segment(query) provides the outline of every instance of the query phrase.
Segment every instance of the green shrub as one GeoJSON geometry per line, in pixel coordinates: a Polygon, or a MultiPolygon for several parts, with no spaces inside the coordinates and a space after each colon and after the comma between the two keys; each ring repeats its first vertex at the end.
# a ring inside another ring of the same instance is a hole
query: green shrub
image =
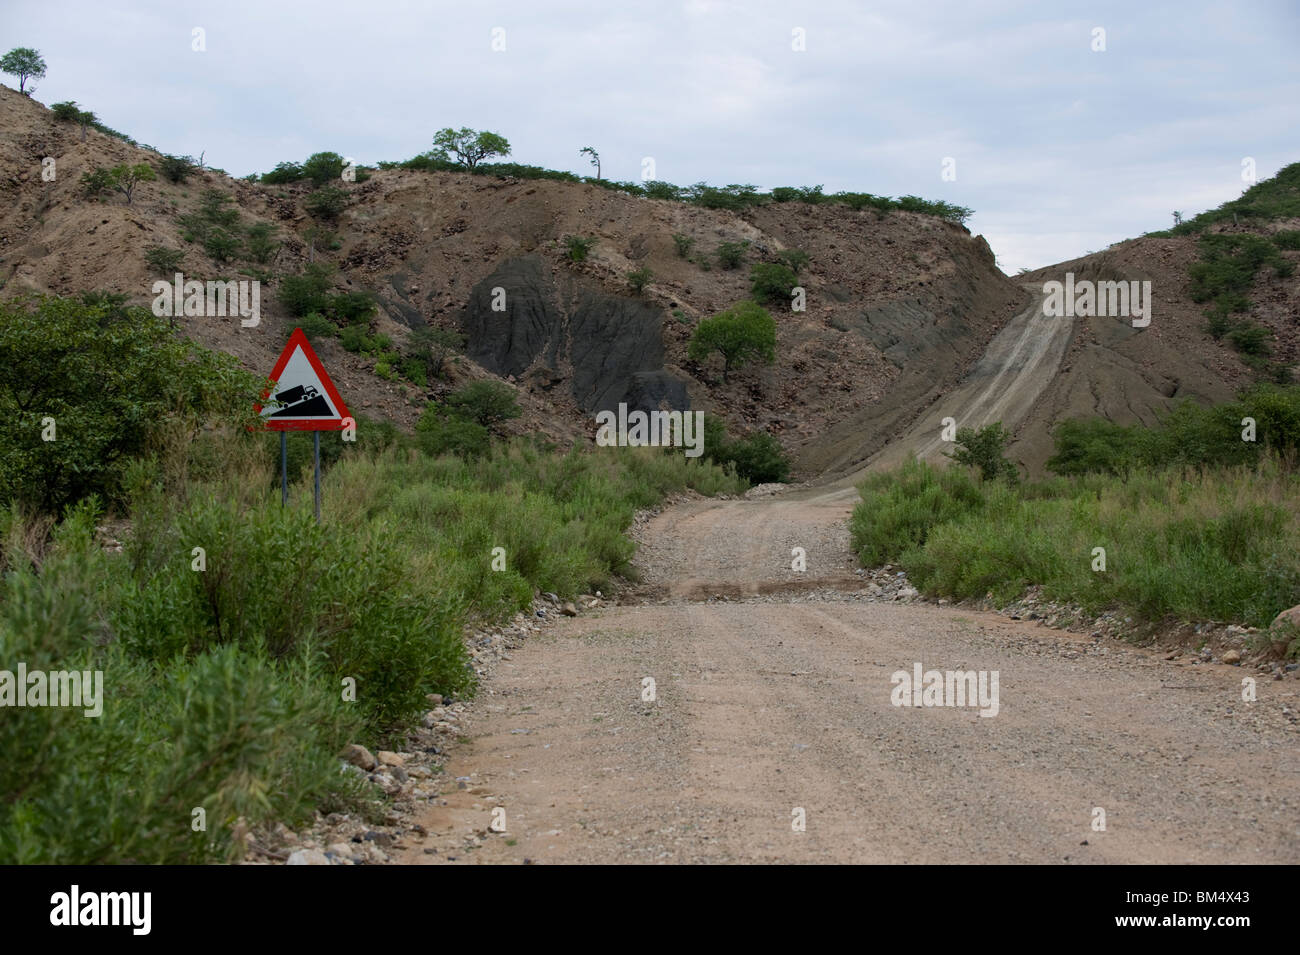
{"type": "Polygon", "coordinates": [[[278,302],[292,315],[296,317],[304,316],[312,312],[325,312],[331,300],[328,292],[331,282],[332,271],[328,266],[318,263],[308,265],[301,274],[294,276],[287,276],[281,279],[277,293],[278,302]]]}
{"type": "Polygon", "coordinates": [[[298,325],[310,341],[315,342],[321,339],[336,337],[339,333],[338,327],[331,321],[318,312],[312,312],[299,319],[298,325]]]}
{"type": "Polygon", "coordinates": [[[572,261],[580,262],[585,260],[596,241],[595,237],[584,238],[576,236],[566,236],[567,254],[572,261]]]}
{"type": "Polygon", "coordinates": [[[469,383],[448,396],[447,405],[458,415],[476,422],[486,428],[494,428],[506,420],[517,418],[522,414],[517,402],[514,390],[504,382],[493,380],[482,380],[469,383]]]}
{"type": "Polygon", "coordinates": [[[412,332],[408,342],[408,349],[411,357],[423,364],[427,379],[442,378],[446,358],[454,351],[464,346],[465,339],[461,333],[436,326],[425,326],[412,332]]]}
{"type": "Polygon", "coordinates": [[[1079,475],[1091,473],[1125,474],[1145,461],[1141,445],[1143,435],[1140,429],[1118,425],[1102,418],[1070,419],[1061,422],[1054,431],[1055,453],[1045,464],[1048,469],[1060,475],[1079,475]]]}
{"type": "Polygon", "coordinates": [[[640,295],[653,277],[653,272],[647,268],[644,267],[627,273],[626,278],[630,287],[635,294],[640,295]]]}
{"type": "Polygon", "coordinates": [[[167,319],[154,316],[148,309],[91,305],[72,299],[47,297],[0,302],[0,449],[0,505],[16,500],[51,512],[93,493],[116,501],[129,459],[145,452],[171,422],[181,418],[178,407],[198,415],[220,414],[243,420],[260,390],[255,377],[241,370],[235,358],[207,351],[174,335],[167,319]],[[51,423],[52,418],[54,440],[42,440],[51,423]]]}
{"type": "Polygon", "coordinates": [[[745,252],[749,245],[749,240],[726,242],[720,243],[716,251],[719,264],[724,270],[733,270],[739,268],[744,258],[745,252]]]}
{"type": "Polygon", "coordinates": [[[155,245],[146,248],[145,253],[146,263],[155,274],[164,275],[171,277],[179,268],[184,255],[182,250],[155,245]]]}
{"type": "Polygon", "coordinates": [[[339,333],[340,342],[343,348],[349,352],[358,353],[369,350],[370,342],[365,326],[355,325],[350,325],[342,328],[339,333]]]}
{"type": "Polygon", "coordinates": [[[221,228],[215,228],[209,231],[203,242],[205,253],[215,261],[224,263],[230,261],[238,256],[242,245],[241,239],[236,235],[232,234],[221,228]]]}
{"type": "Polygon", "coordinates": [[[327,311],[339,321],[345,324],[353,324],[368,323],[376,308],[376,301],[372,294],[363,290],[351,290],[330,296],[326,305],[327,311]]]}
{"type": "Polygon", "coordinates": [[[1016,466],[1004,456],[1004,448],[1011,435],[1003,429],[999,421],[979,429],[964,427],[957,430],[954,452],[948,456],[957,463],[977,468],[983,480],[1006,479],[1014,482],[1019,476],[1016,466]]]}
{"type": "Polygon", "coordinates": [[[1270,351],[1268,341],[1273,333],[1266,327],[1254,322],[1242,322],[1232,328],[1226,335],[1227,340],[1239,351],[1245,355],[1260,356],[1267,355],[1270,351]]]}
{"type": "Polygon", "coordinates": [[[465,458],[473,458],[487,453],[490,445],[490,434],[487,428],[472,419],[456,414],[449,414],[446,409],[432,404],[426,408],[416,426],[417,442],[424,452],[434,456],[452,454],[465,458]]]}
{"type": "Polygon", "coordinates": [[[343,157],[337,153],[329,151],[314,153],[300,167],[301,176],[311,182],[314,188],[318,189],[332,182],[336,182],[340,180],[346,165],[343,157]]]}
{"type": "Polygon", "coordinates": [[[1281,250],[1300,250],[1300,230],[1280,230],[1272,234],[1272,240],[1275,246],[1281,250]]]}
{"type": "Polygon", "coordinates": [[[113,188],[113,178],[109,170],[99,167],[83,173],[79,180],[79,188],[84,198],[91,200],[99,200],[113,188]]]}
{"type": "Polygon", "coordinates": [[[695,240],[692,238],[683,234],[675,233],[672,236],[677,254],[681,258],[688,259],[695,240]]]}
{"type": "Polygon", "coordinates": [[[786,249],[777,253],[777,257],[780,262],[789,268],[797,275],[810,261],[810,256],[804,251],[797,249],[786,249]]]}
{"type": "Polygon", "coordinates": [[[770,314],[755,302],[744,301],[723,312],[703,320],[697,325],[688,345],[688,356],[696,362],[705,361],[715,352],[721,355],[724,361],[723,381],[728,380],[731,371],[756,360],[770,364],[775,361],[775,323],[770,314]]]}
{"type": "MultiPolygon", "coordinates": [[[[747,437],[731,442],[723,448],[721,461],[729,461],[734,464],[736,474],[753,484],[786,482],[789,478],[790,462],[782,447],[775,437],[764,431],[756,431],[747,437]]],[[[721,460],[715,455],[714,461],[721,460]]]]}
{"type": "Polygon", "coordinates": [[[193,157],[165,154],[160,157],[159,164],[159,171],[164,179],[175,184],[184,183],[194,171],[196,167],[193,157]]]}
{"type": "Polygon", "coordinates": [[[427,387],[428,383],[427,367],[424,361],[417,358],[405,357],[400,360],[400,371],[403,376],[421,388],[427,387]]]}
{"type": "Polygon", "coordinates": [[[276,228],[273,224],[265,222],[258,222],[249,226],[245,234],[245,245],[249,258],[258,263],[264,264],[268,263],[279,248],[279,244],[276,240],[276,228]]]}
{"type": "Polygon", "coordinates": [[[300,164],[292,162],[282,162],[277,164],[271,172],[263,174],[260,178],[261,183],[278,185],[296,182],[303,178],[302,168],[300,164]]]}
{"type": "Polygon", "coordinates": [[[897,471],[872,475],[859,485],[861,501],[854,509],[850,522],[852,546],[863,566],[874,567],[897,562],[903,554],[925,543],[932,529],[965,515],[982,511],[985,501],[984,489],[964,470],[955,468],[939,469],[911,458],[897,471]]]}
{"type": "Polygon", "coordinates": [[[337,187],[330,186],[320,188],[308,195],[304,202],[304,206],[309,214],[318,219],[331,222],[336,220],[347,206],[348,196],[344,190],[337,187]]]}
{"type": "Polygon", "coordinates": [[[791,300],[791,289],[797,285],[798,280],[794,271],[785,265],[770,263],[757,263],[751,267],[752,290],[756,300],[789,304],[791,300]]]}
{"type": "Polygon", "coordinates": [[[49,108],[56,121],[72,122],[76,122],[80,114],[80,109],[75,101],[65,101],[51,104],[49,108]]]}

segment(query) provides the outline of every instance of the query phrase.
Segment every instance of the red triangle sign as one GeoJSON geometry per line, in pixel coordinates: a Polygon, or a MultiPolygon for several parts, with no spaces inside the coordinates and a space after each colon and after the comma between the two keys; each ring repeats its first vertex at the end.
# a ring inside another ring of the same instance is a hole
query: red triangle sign
{"type": "Polygon", "coordinates": [[[264,407],[260,402],[254,408],[261,416],[266,429],[280,431],[342,430],[349,413],[342,399],[302,330],[295,327],[270,376],[273,386],[262,394],[262,401],[272,399],[283,403],[277,407],[264,407]]]}

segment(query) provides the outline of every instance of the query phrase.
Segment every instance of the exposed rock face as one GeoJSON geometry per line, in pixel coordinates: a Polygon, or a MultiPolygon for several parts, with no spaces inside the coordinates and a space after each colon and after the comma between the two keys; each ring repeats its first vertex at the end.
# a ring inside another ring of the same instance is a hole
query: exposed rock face
{"type": "Polygon", "coordinates": [[[630,407],[651,410],[662,406],[683,410],[690,407],[686,384],[665,371],[661,311],[643,301],[579,287],[566,296],[557,286],[540,256],[526,255],[503,260],[494,272],[474,287],[460,321],[467,338],[467,356],[496,375],[520,377],[539,367],[546,376],[566,366],[572,369],[571,386],[574,399],[584,411],[614,410],[621,401],[630,407]],[[494,311],[492,305],[502,297],[495,289],[504,290],[505,311],[494,311]]]}

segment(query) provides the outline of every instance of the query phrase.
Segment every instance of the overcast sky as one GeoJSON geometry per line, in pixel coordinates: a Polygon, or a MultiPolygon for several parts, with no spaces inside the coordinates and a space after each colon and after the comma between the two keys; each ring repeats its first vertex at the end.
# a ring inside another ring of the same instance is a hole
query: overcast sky
{"type": "Polygon", "coordinates": [[[0,0],[0,52],[19,45],[39,48],[49,66],[35,97],[46,104],[71,99],[139,141],[243,175],[329,148],[364,162],[404,159],[430,148],[432,133],[445,126],[491,129],[509,138],[515,161],[591,174],[578,148],[592,144],[601,154],[605,178],[638,180],[646,157],[654,160],[654,178],[678,183],[797,185],[943,199],[976,209],[969,228],[986,236],[1005,271],[1051,264],[1172,223],[1173,209],[1191,215],[1241,194],[1243,158],[1253,157],[1259,179],[1300,158],[1300,0],[1063,3],[1004,0],[799,0],[430,1],[144,0],[0,0]],[[205,51],[193,50],[195,28],[202,29],[205,51]],[[947,157],[956,178],[942,177],[947,157]]]}

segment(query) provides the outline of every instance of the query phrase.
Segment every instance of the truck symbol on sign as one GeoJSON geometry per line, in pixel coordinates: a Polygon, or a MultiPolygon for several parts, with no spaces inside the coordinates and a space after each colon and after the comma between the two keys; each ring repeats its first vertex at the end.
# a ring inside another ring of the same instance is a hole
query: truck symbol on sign
{"type": "Polygon", "coordinates": [[[316,387],[311,385],[305,386],[299,385],[275,394],[275,399],[285,406],[293,405],[318,396],[318,391],[316,387]]]}

